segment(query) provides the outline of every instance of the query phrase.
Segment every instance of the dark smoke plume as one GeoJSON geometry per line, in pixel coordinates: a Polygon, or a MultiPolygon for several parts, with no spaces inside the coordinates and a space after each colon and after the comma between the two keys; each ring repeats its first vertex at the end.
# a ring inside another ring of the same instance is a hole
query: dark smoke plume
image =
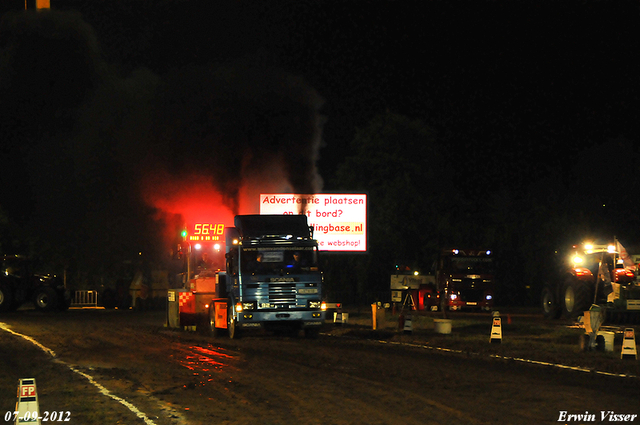
{"type": "Polygon", "coordinates": [[[159,88],[156,118],[153,129],[153,155],[177,176],[202,171],[209,175],[228,201],[235,214],[240,210],[240,194],[244,185],[258,176],[265,183],[282,183],[283,178],[292,191],[299,193],[313,193],[321,188],[322,183],[316,168],[321,133],[320,98],[303,80],[275,69],[260,69],[237,65],[212,68],[192,67],[176,70],[165,77],[159,88]]]}
{"type": "Polygon", "coordinates": [[[0,27],[1,52],[0,83],[0,122],[3,139],[1,154],[2,206],[12,220],[20,221],[49,246],[67,263],[72,258],[79,263],[107,269],[107,263],[130,257],[136,251],[158,246],[161,222],[152,220],[166,207],[165,218],[170,221],[183,214],[177,194],[188,197],[195,192],[217,204],[222,203],[232,213],[258,213],[257,194],[277,190],[311,193],[321,190],[322,181],[315,166],[321,139],[321,97],[301,79],[276,69],[261,69],[241,64],[213,67],[185,67],[160,76],[142,67],[127,77],[118,76],[103,59],[94,30],[75,13],[49,11],[16,13],[5,16],[0,27]],[[210,198],[196,186],[203,183],[219,194],[210,198]]]}

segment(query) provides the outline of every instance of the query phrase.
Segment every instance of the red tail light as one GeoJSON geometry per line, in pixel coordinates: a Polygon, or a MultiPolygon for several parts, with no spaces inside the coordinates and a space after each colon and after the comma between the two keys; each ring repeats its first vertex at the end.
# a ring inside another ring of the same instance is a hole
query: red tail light
{"type": "Polygon", "coordinates": [[[590,270],[585,268],[583,268],[577,267],[579,268],[574,268],[574,273],[575,271],[576,276],[591,276],[592,274],[590,270]]]}

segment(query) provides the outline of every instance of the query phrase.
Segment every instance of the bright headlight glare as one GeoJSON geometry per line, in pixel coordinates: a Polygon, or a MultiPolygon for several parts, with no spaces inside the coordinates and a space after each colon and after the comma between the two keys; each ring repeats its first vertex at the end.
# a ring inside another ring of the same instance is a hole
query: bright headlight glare
{"type": "Polygon", "coordinates": [[[254,302],[243,302],[241,305],[241,311],[252,310],[254,310],[256,305],[256,303],[254,302]]]}
{"type": "Polygon", "coordinates": [[[308,304],[309,308],[318,308],[324,310],[322,311],[326,310],[326,305],[324,302],[320,301],[309,301],[308,304]]]}

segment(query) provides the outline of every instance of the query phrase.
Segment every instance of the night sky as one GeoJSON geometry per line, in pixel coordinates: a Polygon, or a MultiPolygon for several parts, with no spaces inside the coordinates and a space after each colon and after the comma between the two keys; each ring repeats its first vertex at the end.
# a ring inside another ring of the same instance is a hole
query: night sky
{"type": "Polygon", "coordinates": [[[322,112],[327,118],[322,136],[327,146],[322,150],[319,164],[324,180],[329,180],[336,164],[345,156],[356,127],[362,127],[374,116],[385,109],[426,120],[450,147],[451,159],[468,173],[462,187],[471,194],[480,180],[487,187],[507,186],[522,189],[531,181],[559,169],[569,169],[573,157],[586,148],[620,138],[635,142],[638,136],[637,111],[639,98],[637,53],[640,46],[637,2],[470,1],[466,2],[378,1],[336,1],[222,2],[216,7],[207,2],[168,1],[148,2],[105,1],[101,2],[70,2],[95,29],[108,62],[119,64],[124,72],[143,65],[160,74],[178,65],[218,63],[241,57],[254,64],[278,66],[305,79],[326,100],[322,112]]]}
{"type": "Polygon", "coordinates": [[[184,64],[217,64],[242,57],[255,64],[277,66],[304,78],[325,100],[324,148],[320,165],[330,174],[334,162],[343,155],[356,126],[363,126],[372,116],[386,109],[424,119],[450,137],[452,150],[463,155],[470,151],[487,163],[476,169],[494,182],[545,171],[549,156],[572,154],[611,138],[637,139],[638,71],[636,56],[639,47],[638,4],[631,1],[610,2],[594,1],[488,1],[434,2],[410,1],[339,1],[213,2],[198,1],[52,0],[53,10],[76,9],[95,31],[105,60],[124,75],[144,66],[161,75],[184,64]]]}
{"type": "MultiPolygon", "coordinates": [[[[141,176],[131,176],[146,167],[165,170],[169,180],[187,178],[190,171],[212,166],[203,148],[216,145],[215,182],[225,201],[239,212],[249,183],[262,179],[260,172],[246,174],[248,168],[263,170],[284,160],[284,176],[270,188],[309,190],[344,190],[332,178],[343,158],[352,154],[349,145],[356,131],[385,110],[420,119],[436,131],[454,169],[457,189],[473,200],[503,191],[525,195],[533,183],[552,177],[570,186],[576,175],[588,175],[585,208],[635,209],[637,196],[640,77],[640,10],[636,1],[328,1],[222,2],[174,0],[50,0],[58,22],[70,32],[52,42],[39,43],[28,23],[4,24],[0,37],[5,54],[2,108],[11,118],[4,117],[3,195],[17,197],[6,185],[9,179],[32,180],[20,193],[22,204],[55,203],[52,186],[40,193],[33,179],[46,180],[42,168],[53,156],[73,164],[74,183],[116,199],[141,176]],[[151,102],[157,87],[163,87],[161,102],[151,102]],[[120,140],[107,150],[101,141],[120,140]],[[116,173],[118,182],[101,178],[116,173]],[[15,60],[6,67],[7,51],[15,60]],[[199,116],[201,110],[214,110],[206,117],[199,116]],[[161,126],[174,119],[179,125],[161,126]],[[236,128],[222,128],[232,122],[236,128]]],[[[85,203],[90,195],[69,190],[62,198],[85,203]]],[[[22,9],[24,2],[3,2],[2,12],[22,9]]],[[[17,215],[26,209],[0,203],[4,209],[17,215]]],[[[640,237],[634,223],[626,224],[630,234],[640,237]]],[[[46,35],[48,26],[39,24],[39,30],[46,35]]]]}

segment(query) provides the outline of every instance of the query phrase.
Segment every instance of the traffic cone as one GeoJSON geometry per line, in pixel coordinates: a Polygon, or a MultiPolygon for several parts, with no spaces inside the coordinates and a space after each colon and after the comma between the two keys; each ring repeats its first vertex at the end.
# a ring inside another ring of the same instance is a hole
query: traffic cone
{"type": "Polygon", "coordinates": [[[26,423],[40,425],[41,423],[35,378],[19,379],[16,408],[15,424],[26,423]]]}
{"type": "Polygon", "coordinates": [[[501,320],[501,319],[498,312],[494,312],[491,331],[490,340],[491,343],[501,343],[502,339],[501,320]]]}
{"type": "Polygon", "coordinates": [[[403,333],[406,334],[412,334],[412,317],[409,313],[405,318],[404,322],[403,333]]]}
{"type": "Polygon", "coordinates": [[[623,342],[622,346],[621,355],[621,359],[637,359],[637,353],[635,340],[634,329],[632,328],[626,328],[624,332],[623,342]]]}

